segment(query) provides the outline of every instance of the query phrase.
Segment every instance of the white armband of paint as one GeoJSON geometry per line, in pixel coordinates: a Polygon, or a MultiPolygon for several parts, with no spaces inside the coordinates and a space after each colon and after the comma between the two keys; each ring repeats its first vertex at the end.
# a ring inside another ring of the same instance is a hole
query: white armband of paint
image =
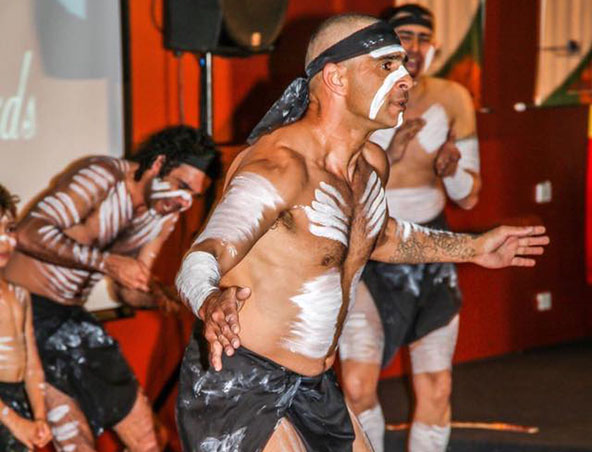
{"type": "Polygon", "coordinates": [[[457,167],[456,173],[452,176],[443,178],[443,183],[448,194],[451,199],[457,201],[467,197],[471,192],[474,182],[473,176],[460,167],[457,167]]]}
{"type": "Polygon", "coordinates": [[[187,255],[183,262],[176,279],[176,286],[183,300],[185,300],[196,316],[203,303],[210,294],[219,290],[220,272],[217,260],[212,254],[200,251],[194,251],[187,255]]]}
{"type": "Polygon", "coordinates": [[[455,144],[461,155],[461,157],[458,163],[461,168],[471,170],[477,173],[480,171],[480,165],[479,146],[478,139],[474,136],[456,140],[455,144]]]}

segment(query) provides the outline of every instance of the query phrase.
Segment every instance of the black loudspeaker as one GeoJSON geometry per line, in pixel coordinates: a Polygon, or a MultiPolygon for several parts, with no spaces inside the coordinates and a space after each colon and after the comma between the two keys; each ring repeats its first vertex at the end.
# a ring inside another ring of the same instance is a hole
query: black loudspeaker
{"type": "Polygon", "coordinates": [[[164,16],[164,46],[174,51],[208,52],[229,56],[240,56],[269,51],[281,30],[289,0],[165,0],[164,16]]]}

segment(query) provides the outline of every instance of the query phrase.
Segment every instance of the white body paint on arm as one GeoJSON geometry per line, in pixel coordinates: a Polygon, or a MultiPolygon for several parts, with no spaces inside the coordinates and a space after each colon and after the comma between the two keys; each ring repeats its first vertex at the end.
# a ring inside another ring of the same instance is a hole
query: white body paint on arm
{"type": "Polygon", "coordinates": [[[218,286],[220,279],[220,272],[218,264],[215,257],[210,253],[199,251],[194,251],[187,255],[183,261],[181,268],[176,278],[176,286],[181,296],[188,304],[196,315],[207,297],[212,293],[219,290],[218,286]]]}

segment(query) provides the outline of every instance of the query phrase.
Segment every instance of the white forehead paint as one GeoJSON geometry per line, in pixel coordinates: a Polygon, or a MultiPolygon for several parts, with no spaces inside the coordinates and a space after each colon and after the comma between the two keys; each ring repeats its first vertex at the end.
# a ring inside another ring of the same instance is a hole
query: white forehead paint
{"type": "Polygon", "coordinates": [[[214,239],[221,240],[226,243],[235,244],[253,239],[262,220],[266,209],[274,209],[284,202],[272,183],[264,177],[255,173],[245,172],[233,178],[226,193],[214,211],[206,227],[194,243],[200,243],[208,239],[214,239]]]}
{"type": "Polygon", "coordinates": [[[304,210],[310,223],[309,228],[310,232],[314,235],[338,241],[347,247],[348,246],[349,224],[349,220],[343,211],[341,206],[345,206],[346,204],[342,196],[336,188],[324,182],[320,182],[320,188],[315,190],[315,200],[312,201],[311,206],[305,206],[304,210]]]}
{"type": "Polygon", "coordinates": [[[433,105],[423,113],[421,117],[425,120],[425,124],[417,135],[417,139],[424,150],[429,153],[432,153],[436,151],[444,144],[447,139],[449,131],[449,126],[448,117],[443,106],[437,103],[433,105]]]}
{"type": "Polygon", "coordinates": [[[363,209],[363,213],[366,219],[366,231],[368,235],[368,238],[374,238],[380,230],[384,222],[386,215],[386,204],[384,192],[381,181],[375,172],[373,170],[370,175],[364,192],[359,203],[364,205],[363,209]]]}
{"type": "Polygon", "coordinates": [[[55,423],[59,421],[70,411],[70,407],[66,404],[62,404],[50,410],[47,414],[47,420],[52,423],[55,423]]]}
{"type": "Polygon", "coordinates": [[[63,424],[64,425],[57,426],[51,429],[54,437],[58,442],[66,441],[78,435],[79,431],[78,427],[79,421],[68,422],[63,424]]]}
{"type": "Polygon", "coordinates": [[[461,155],[461,158],[458,163],[461,168],[468,169],[479,173],[480,169],[479,143],[477,137],[473,136],[462,139],[456,140],[455,144],[461,155]]]}
{"type": "Polygon", "coordinates": [[[389,54],[394,53],[406,53],[404,49],[401,45],[396,44],[392,44],[394,45],[391,45],[379,48],[372,51],[369,54],[371,57],[376,59],[389,54]]]}
{"type": "Polygon", "coordinates": [[[377,91],[371,103],[369,114],[369,118],[372,120],[376,119],[378,112],[384,103],[388,94],[398,80],[408,75],[408,72],[402,64],[396,71],[391,73],[386,77],[381,86],[377,91]]]}
{"type": "Polygon", "coordinates": [[[152,182],[152,189],[151,198],[156,199],[171,198],[180,197],[187,201],[191,204],[193,202],[193,198],[189,192],[185,190],[180,189],[176,190],[171,190],[171,185],[170,183],[159,178],[154,178],[152,182]]]}
{"type": "Polygon", "coordinates": [[[334,268],[310,281],[304,283],[299,294],[294,296],[289,299],[301,309],[297,317],[292,323],[290,330],[290,337],[282,340],[283,345],[292,352],[313,358],[321,358],[325,357],[333,341],[339,313],[342,305],[342,298],[341,275],[338,269],[334,268]]]}
{"type": "Polygon", "coordinates": [[[181,297],[185,300],[196,315],[207,297],[213,292],[219,290],[218,286],[220,279],[220,272],[218,263],[212,254],[199,251],[190,253],[186,256],[176,277],[175,283],[181,297]]]}
{"type": "Polygon", "coordinates": [[[430,46],[427,52],[426,51],[426,56],[424,60],[424,64],[423,71],[424,73],[428,71],[433,61],[435,54],[435,48],[432,44],[430,46]]]}

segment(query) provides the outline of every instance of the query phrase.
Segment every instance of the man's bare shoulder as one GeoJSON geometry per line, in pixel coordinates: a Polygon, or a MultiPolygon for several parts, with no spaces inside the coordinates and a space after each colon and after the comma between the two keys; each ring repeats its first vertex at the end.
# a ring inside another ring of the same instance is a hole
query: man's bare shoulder
{"type": "Polygon", "coordinates": [[[383,184],[386,184],[389,175],[389,171],[390,165],[385,151],[381,147],[374,143],[368,141],[364,146],[362,154],[364,159],[369,165],[373,167],[376,172],[383,182],[383,184]]]}
{"type": "Polygon", "coordinates": [[[305,185],[308,179],[308,172],[304,156],[276,137],[264,136],[253,145],[240,153],[235,159],[230,167],[227,179],[227,184],[235,177],[246,172],[255,173],[271,182],[284,200],[293,199],[305,185]]]}
{"type": "Polygon", "coordinates": [[[437,77],[426,77],[426,85],[430,97],[433,97],[434,101],[442,102],[447,109],[455,110],[459,108],[470,106],[472,109],[472,100],[469,91],[461,84],[455,81],[437,77]]]}
{"type": "Polygon", "coordinates": [[[79,159],[71,163],[57,178],[58,181],[69,179],[76,175],[80,175],[107,186],[112,185],[114,182],[125,179],[126,172],[129,168],[129,163],[124,160],[109,156],[88,156],[79,159]]]}

